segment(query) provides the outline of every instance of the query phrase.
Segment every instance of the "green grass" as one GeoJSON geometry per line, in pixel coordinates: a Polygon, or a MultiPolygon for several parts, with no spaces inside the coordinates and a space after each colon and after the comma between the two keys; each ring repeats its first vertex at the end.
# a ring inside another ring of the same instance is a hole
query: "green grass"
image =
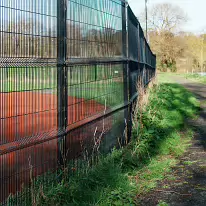
{"type": "Polygon", "coordinates": [[[124,93],[123,82],[116,82],[112,80],[109,81],[100,81],[86,84],[78,85],[73,85],[68,88],[69,90],[68,92],[69,96],[72,96],[80,98],[89,99],[93,99],[98,102],[104,105],[105,103],[105,98],[107,106],[118,106],[118,105],[123,103],[124,101],[124,93]]]}
{"type": "Polygon", "coordinates": [[[194,161],[184,161],[183,164],[188,165],[188,166],[193,164],[197,162],[194,161]]]}
{"type": "MultiPolygon", "coordinates": [[[[53,88],[57,87],[57,67],[12,67],[10,68],[0,68],[0,91],[5,92],[22,91],[29,90],[53,88]]],[[[112,83],[113,81],[118,79],[121,80],[123,75],[123,70],[122,66],[117,64],[118,65],[106,66],[101,65],[91,66],[82,66],[68,67],[67,73],[68,77],[67,76],[68,81],[67,83],[69,87],[78,85],[79,87],[85,84],[93,84],[96,82],[102,82],[103,79],[104,84],[112,83]]]]}
{"type": "Polygon", "coordinates": [[[186,74],[183,76],[187,79],[193,80],[193,81],[201,83],[206,84],[206,76],[202,76],[198,74],[186,74]]]}
{"type": "MultiPolygon", "coordinates": [[[[93,99],[101,104],[105,104],[105,98],[107,102],[107,106],[116,106],[124,102],[122,68],[118,65],[111,68],[102,68],[101,66],[82,67],[73,67],[71,71],[68,69],[68,95],[80,98],[89,99],[93,99]]],[[[52,67],[40,68],[31,68],[1,68],[0,73],[0,92],[13,92],[41,90],[49,90],[53,94],[57,94],[57,69],[52,67]]]]}
{"type": "Polygon", "coordinates": [[[166,202],[162,201],[159,201],[158,205],[156,206],[169,206],[166,202]]]}
{"type": "Polygon", "coordinates": [[[174,75],[174,73],[170,73],[162,72],[160,74],[160,71],[157,75],[157,78],[158,82],[165,83],[173,83],[174,82],[172,78],[174,75]]]}
{"type": "Polygon", "coordinates": [[[35,67],[13,67],[9,68],[0,68],[0,92],[8,92],[25,91],[32,90],[55,89],[57,86],[57,73],[56,68],[52,67],[41,67],[43,68],[35,67]]]}
{"type": "Polygon", "coordinates": [[[206,84],[206,76],[202,76],[198,74],[188,74],[176,73],[172,73],[162,72],[158,74],[158,80],[163,83],[174,82],[174,80],[176,76],[183,77],[190,80],[201,83],[206,84]]]}
{"type": "MultiPolygon", "coordinates": [[[[178,161],[178,157],[182,155],[188,147],[193,136],[193,131],[185,125],[185,118],[193,118],[199,110],[199,103],[191,93],[186,90],[180,85],[172,83],[160,83],[160,85],[155,86],[151,91],[149,102],[143,113],[143,128],[140,135],[138,135],[138,128],[133,128],[133,136],[131,142],[125,147],[119,150],[114,149],[113,152],[105,157],[100,155],[99,163],[95,166],[82,173],[82,172],[72,176],[68,180],[64,180],[60,183],[55,182],[44,187],[43,196],[37,187],[38,205],[94,205],[103,206],[107,205],[116,206],[127,205],[129,206],[138,204],[138,196],[143,195],[157,186],[157,181],[162,179],[168,174],[171,169],[178,161]]],[[[168,205],[160,201],[159,205],[168,205]]],[[[37,186],[41,184],[39,182],[37,186]]]]}

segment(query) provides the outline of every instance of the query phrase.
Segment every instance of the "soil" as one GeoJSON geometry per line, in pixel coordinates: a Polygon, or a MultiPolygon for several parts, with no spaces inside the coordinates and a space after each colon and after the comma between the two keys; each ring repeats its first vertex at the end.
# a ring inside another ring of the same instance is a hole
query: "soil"
{"type": "Polygon", "coordinates": [[[198,118],[194,120],[185,120],[189,125],[195,129],[195,136],[190,147],[186,152],[180,159],[179,164],[172,168],[172,172],[166,176],[162,181],[158,182],[158,186],[153,190],[146,195],[142,197],[138,197],[139,201],[139,205],[146,206],[166,205],[173,206],[206,206],[206,85],[189,81],[189,80],[178,77],[173,77],[176,82],[181,84],[190,91],[194,93],[196,97],[200,100],[201,106],[200,114],[198,118]],[[162,202],[162,204],[158,203],[162,202]]]}

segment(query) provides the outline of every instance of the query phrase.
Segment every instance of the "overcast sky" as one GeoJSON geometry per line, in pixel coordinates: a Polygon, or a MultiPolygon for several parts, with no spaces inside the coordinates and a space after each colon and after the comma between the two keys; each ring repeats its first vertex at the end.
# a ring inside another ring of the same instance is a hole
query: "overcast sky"
{"type": "MultiPolygon", "coordinates": [[[[178,5],[180,7],[185,11],[188,16],[189,20],[188,21],[184,26],[183,30],[197,33],[202,33],[203,29],[206,33],[206,0],[148,0],[148,7],[150,7],[155,4],[160,3],[164,3],[166,2],[178,5]]],[[[145,0],[128,0],[129,3],[135,15],[138,17],[141,12],[144,11],[145,0]]]]}

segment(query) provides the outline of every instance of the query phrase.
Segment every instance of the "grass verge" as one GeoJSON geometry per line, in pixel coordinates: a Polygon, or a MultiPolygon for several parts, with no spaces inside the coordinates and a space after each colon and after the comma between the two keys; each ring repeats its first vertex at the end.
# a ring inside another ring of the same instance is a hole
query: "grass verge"
{"type": "Polygon", "coordinates": [[[187,74],[183,76],[187,79],[193,80],[193,81],[201,83],[206,84],[206,76],[202,76],[198,74],[187,74]]]}
{"type": "MultiPolygon", "coordinates": [[[[193,136],[193,131],[185,125],[185,118],[193,118],[199,109],[199,104],[193,95],[181,86],[173,83],[162,83],[151,88],[148,104],[142,109],[141,124],[137,124],[133,130],[133,136],[131,142],[125,147],[119,150],[114,149],[113,152],[105,157],[100,157],[99,162],[96,166],[87,170],[87,172],[74,175],[67,181],[63,181],[60,183],[53,183],[39,192],[38,196],[38,200],[35,205],[100,205],[98,206],[113,205],[119,206],[122,205],[138,205],[138,196],[146,193],[157,185],[157,181],[163,179],[165,174],[169,172],[174,165],[178,162],[177,158],[184,153],[188,147],[193,136]]],[[[139,114],[136,114],[134,121],[139,122],[139,114]]]]}

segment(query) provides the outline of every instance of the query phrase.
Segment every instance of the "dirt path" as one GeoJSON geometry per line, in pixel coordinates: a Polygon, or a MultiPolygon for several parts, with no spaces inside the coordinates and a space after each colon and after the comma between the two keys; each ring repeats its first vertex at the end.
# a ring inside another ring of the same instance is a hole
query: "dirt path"
{"type": "Polygon", "coordinates": [[[140,205],[145,206],[156,206],[160,202],[162,202],[161,206],[206,206],[206,85],[198,83],[192,82],[186,79],[178,77],[174,77],[174,80],[178,83],[182,84],[186,88],[195,94],[196,97],[200,100],[201,104],[201,109],[200,114],[198,119],[194,120],[187,120],[188,124],[196,130],[195,137],[193,141],[191,146],[181,159],[179,164],[173,168],[172,172],[162,181],[158,183],[158,187],[142,198],[140,205]]]}

